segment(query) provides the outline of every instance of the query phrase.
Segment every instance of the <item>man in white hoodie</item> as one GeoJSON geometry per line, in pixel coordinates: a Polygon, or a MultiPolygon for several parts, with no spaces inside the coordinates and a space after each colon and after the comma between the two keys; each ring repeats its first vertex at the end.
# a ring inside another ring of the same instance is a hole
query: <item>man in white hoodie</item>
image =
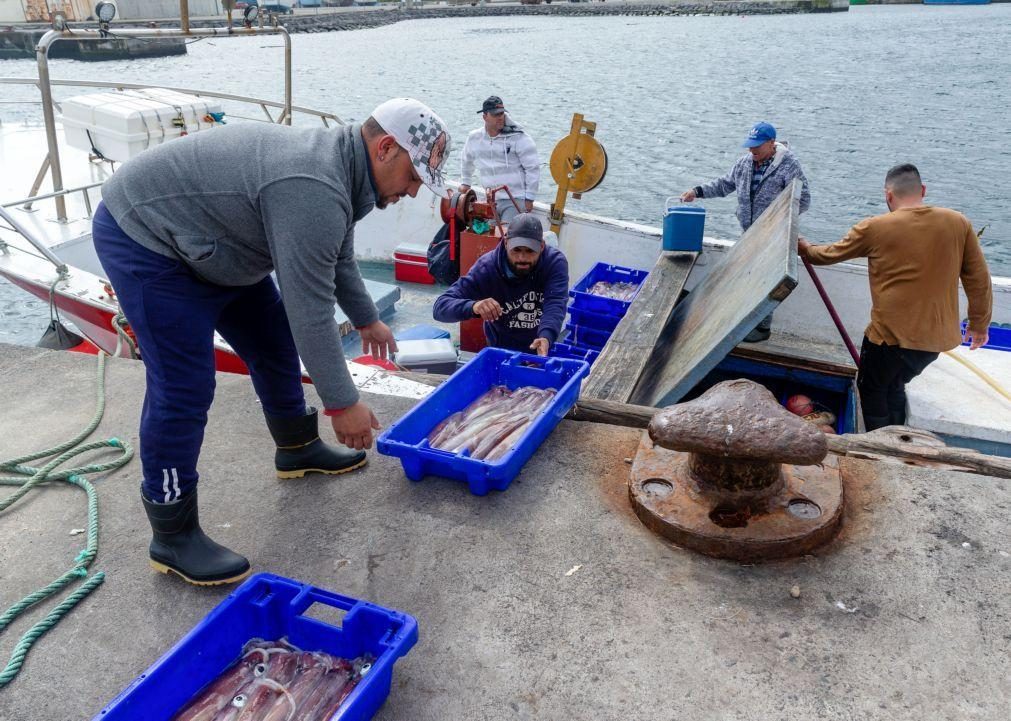
{"type": "Polygon", "coordinates": [[[505,192],[496,194],[496,205],[500,216],[507,224],[518,212],[531,212],[538,188],[540,176],[540,162],[535,143],[522,128],[510,119],[500,97],[492,96],[484,101],[481,112],[484,122],[483,126],[471,132],[467,139],[462,152],[462,191],[469,189],[476,169],[481,185],[490,188],[507,185],[519,206],[518,211],[505,192]]]}

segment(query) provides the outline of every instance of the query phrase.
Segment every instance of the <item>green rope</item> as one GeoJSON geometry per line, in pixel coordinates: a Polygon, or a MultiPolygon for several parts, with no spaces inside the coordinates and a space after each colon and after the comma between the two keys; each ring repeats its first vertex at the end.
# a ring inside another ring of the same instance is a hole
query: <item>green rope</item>
{"type": "Polygon", "coordinates": [[[78,580],[86,579],[43,619],[35,624],[21,637],[4,669],[0,673],[0,688],[16,678],[32,645],[104,581],[105,574],[99,571],[88,577],[88,569],[98,553],[98,497],[93,486],[82,474],[101,473],[122,467],[133,458],[133,449],[129,444],[114,438],[81,444],[100,424],[105,408],[105,353],[98,353],[97,401],[95,414],[86,428],[71,440],[52,448],[0,462],[0,471],[18,475],[0,477],[0,485],[17,486],[16,492],[0,501],[0,513],[4,512],[33,489],[57,481],[63,481],[85,491],[88,501],[87,546],[79,552],[72,568],[46,586],[20,600],[0,615],[0,634],[24,612],[36,604],[51,597],[78,580]],[[72,458],[93,451],[108,448],[120,449],[119,457],[104,463],[95,463],[60,471],[54,470],[72,458]],[[26,464],[57,455],[39,468],[26,464]]]}

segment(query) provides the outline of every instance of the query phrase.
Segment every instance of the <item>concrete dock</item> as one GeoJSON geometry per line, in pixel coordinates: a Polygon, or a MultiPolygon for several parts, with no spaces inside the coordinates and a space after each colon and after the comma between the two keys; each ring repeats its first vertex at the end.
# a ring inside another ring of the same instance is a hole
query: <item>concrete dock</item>
{"type": "MultiPolygon", "coordinates": [[[[750,566],[714,560],[675,548],[640,525],[628,503],[626,482],[639,431],[564,420],[506,492],[474,498],[462,483],[437,479],[411,484],[395,460],[373,454],[366,470],[338,478],[277,482],[272,470],[272,447],[248,378],[222,374],[202,456],[201,518],[214,538],[249,556],[256,571],[270,571],[411,613],[420,623],[418,646],[395,667],[391,696],[376,718],[388,721],[538,719],[706,721],[802,719],[1006,719],[1011,703],[1011,481],[841,458],[851,474],[843,531],[834,543],[801,560],[750,566]]],[[[138,498],[139,458],[118,472],[92,479],[100,493],[101,547],[92,569],[106,571],[107,581],[33,648],[19,677],[0,691],[2,721],[61,721],[89,719],[227,595],[227,589],[197,589],[147,566],[148,527],[138,498]]],[[[94,411],[94,357],[0,345],[0,460],[61,442],[85,426],[94,411]]],[[[64,572],[84,542],[69,531],[86,525],[84,493],[62,485],[38,491],[0,516],[0,607],[5,607],[64,572]]],[[[95,437],[120,436],[135,444],[144,389],[143,366],[135,361],[109,360],[107,413],[95,437]]],[[[50,601],[0,634],[0,668],[21,634],[52,607],[50,601]]],[[[366,396],[384,423],[398,417],[412,402],[388,396],[366,396]]]]}

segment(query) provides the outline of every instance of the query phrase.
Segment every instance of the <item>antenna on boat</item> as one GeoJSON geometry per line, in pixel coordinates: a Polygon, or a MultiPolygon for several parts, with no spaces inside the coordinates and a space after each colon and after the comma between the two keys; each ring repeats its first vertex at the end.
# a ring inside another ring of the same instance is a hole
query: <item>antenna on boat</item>
{"type": "Polygon", "coordinates": [[[180,0],[180,13],[181,29],[183,33],[190,33],[190,20],[189,15],[188,0],[180,0]]]}
{"type": "Polygon", "coordinates": [[[582,194],[596,188],[602,181],[607,171],[607,155],[601,143],[594,138],[596,122],[585,121],[583,115],[576,113],[573,117],[570,133],[559,141],[552,152],[549,164],[552,176],[558,186],[556,198],[550,209],[549,217],[551,230],[557,234],[560,229],[567,197],[570,192],[578,200],[582,194]]]}

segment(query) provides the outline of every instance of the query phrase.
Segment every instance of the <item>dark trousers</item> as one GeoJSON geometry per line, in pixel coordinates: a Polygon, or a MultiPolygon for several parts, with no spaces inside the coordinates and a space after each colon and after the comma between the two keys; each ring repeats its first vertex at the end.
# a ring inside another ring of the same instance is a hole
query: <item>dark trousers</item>
{"type": "Polygon", "coordinates": [[[197,463],[215,387],[214,330],[218,331],[246,364],[265,413],[282,417],[296,417],[306,413],[300,363],[279,292],[270,276],[252,286],[224,287],[201,281],[183,262],[147,250],[125,234],[102,203],[93,220],[93,241],[97,254],[138,343],[146,374],[146,390],[141,417],[140,449],[144,478],[142,488],[148,500],[170,503],[193,490],[198,480],[197,463]]]}
{"type": "Polygon", "coordinates": [[[866,430],[870,431],[889,425],[904,425],[906,418],[906,402],[905,385],[918,375],[938,357],[939,353],[907,349],[899,347],[873,343],[864,337],[861,350],[857,382],[866,430]]]}

